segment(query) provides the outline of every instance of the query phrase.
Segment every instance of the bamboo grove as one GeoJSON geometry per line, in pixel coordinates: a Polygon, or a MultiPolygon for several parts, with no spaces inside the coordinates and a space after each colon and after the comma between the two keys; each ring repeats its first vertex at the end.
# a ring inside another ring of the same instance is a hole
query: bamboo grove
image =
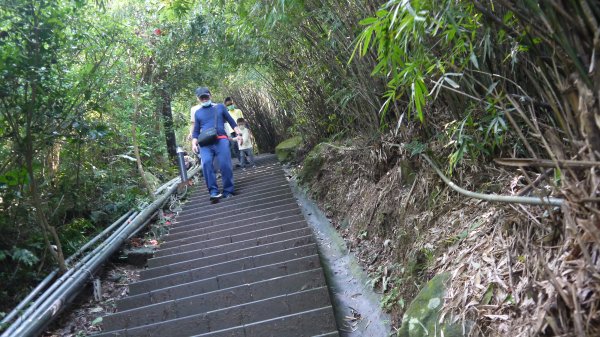
{"type": "MultiPolygon", "coordinates": [[[[543,303],[555,303],[543,312],[546,318],[536,333],[543,335],[594,335],[599,332],[597,307],[600,303],[598,183],[598,166],[570,167],[570,161],[598,162],[600,155],[600,5],[596,1],[538,0],[523,1],[327,0],[148,0],[134,1],[0,0],[0,212],[0,311],[7,311],[52,267],[68,268],[63,260],[89,237],[131,207],[149,200],[148,191],[162,179],[176,174],[173,160],[176,143],[187,146],[189,107],[194,103],[193,88],[201,84],[211,87],[219,100],[232,95],[254,126],[261,130],[256,139],[260,150],[267,153],[288,136],[302,135],[308,150],[322,140],[353,140],[383,146],[385,139],[405,144],[410,153],[427,152],[445,165],[447,172],[456,178],[476,165],[493,165],[493,158],[512,158],[532,160],[519,165],[534,194],[559,193],[569,200],[557,222],[550,269],[537,266],[528,269],[532,292],[543,303]],[[561,263],[564,256],[577,263],[578,272],[554,285],[554,298],[534,284],[574,266],[561,263]]],[[[454,312],[475,322],[484,334],[494,332],[494,323],[471,312],[454,312]]]]}

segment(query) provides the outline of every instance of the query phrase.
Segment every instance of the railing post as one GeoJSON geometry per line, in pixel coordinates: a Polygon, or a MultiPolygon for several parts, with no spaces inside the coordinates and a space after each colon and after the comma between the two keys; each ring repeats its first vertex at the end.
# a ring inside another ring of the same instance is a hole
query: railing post
{"type": "Polygon", "coordinates": [[[179,171],[181,179],[181,183],[183,184],[187,182],[187,173],[184,155],[185,157],[185,152],[181,146],[177,146],[176,153],[177,151],[178,161],[179,171]]]}

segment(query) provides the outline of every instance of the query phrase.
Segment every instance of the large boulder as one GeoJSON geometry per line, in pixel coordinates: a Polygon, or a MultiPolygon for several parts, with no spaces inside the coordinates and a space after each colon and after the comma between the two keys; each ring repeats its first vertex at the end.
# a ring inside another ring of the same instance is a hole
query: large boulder
{"type": "Polygon", "coordinates": [[[302,138],[298,136],[295,137],[291,138],[284,141],[278,145],[275,150],[278,160],[282,162],[287,162],[291,161],[295,159],[298,148],[302,145],[302,138]]]}
{"type": "Polygon", "coordinates": [[[431,337],[435,336],[454,337],[459,337],[463,336],[462,328],[459,324],[439,323],[440,310],[442,306],[446,290],[445,284],[450,277],[450,273],[443,273],[436,276],[426,284],[416,297],[410,304],[403,318],[402,325],[397,335],[399,337],[431,337]]]}

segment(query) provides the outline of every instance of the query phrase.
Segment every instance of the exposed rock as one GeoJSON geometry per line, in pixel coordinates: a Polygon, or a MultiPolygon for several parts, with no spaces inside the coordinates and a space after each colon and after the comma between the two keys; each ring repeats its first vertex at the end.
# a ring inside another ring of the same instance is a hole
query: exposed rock
{"type": "Polygon", "coordinates": [[[135,247],[137,248],[132,248],[124,252],[127,258],[127,263],[132,265],[139,266],[145,266],[148,259],[153,257],[154,253],[154,247],[135,247]]]}
{"type": "Polygon", "coordinates": [[[426,284],[421,290],[415,299],[412,301],[404,315],[400,329],[397,335],[399,337],[428,337],[435,336],[456,337],[463,336],[462,326],[448,323],[439,324],[439,312],[442,306],[446,290],[445,284],[451,274],[447,273],[437,275],[426,284]]]}
{"type": "Polygon", "coordinates": [[[278,160],[282,162],[288,162],[294,160],[298,149],[302,143],[302,138],[298,136],[286,140],[281,143],[277,146],[275,150],[278,160]]]}
{"type": "Polygon", "coordinates": [[[322,151],[322,146],[318,145],[308,154],[303,163],[302,170],[298,174],[298,178],[301,183],[307,183],[312,181],[316,176],[323,165],[325,161],[322,151]]]}

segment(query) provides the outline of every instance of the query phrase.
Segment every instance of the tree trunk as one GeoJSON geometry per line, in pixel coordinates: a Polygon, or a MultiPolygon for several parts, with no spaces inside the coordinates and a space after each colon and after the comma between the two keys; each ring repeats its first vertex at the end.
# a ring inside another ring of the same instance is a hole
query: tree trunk
{"type": "MultiPolygon", "coordinates": [[[[37,221],[40,227],[47,249],[52,255],[57,262],[60,272],[65,272],[67,269],[61,243],[55,227],[50,225],[46,216],[35,176],[34,163],[34,156],[35,152],[34,147],[36,143],[33,138],[32,129],[32,125],[34,125],[34,116],[38,113],[42,113],[38,110],[37,99],[39,84],[36,76],[32,74],[28,77],[31,89],[31,94],[25,110],[26,115],[25,130],[25,136],[22,142],[22,148],[24,153],[26,169],[29,176],[29,190],[37,221]],[[56,246],[53,247],[48,236],[49,232],[56,246]]],[[[34,39],[29,54],[33,61],[34,69],[36,69],[41,65],[40,56],[41,47],[39,41],[39,32],[40,24],[37,14],[34,9],[33,14],[34,39]]]]}
{"type": "Polygon", "coordinates": [[[134,115],[131,122],[132,141],[132,145],[134,150],[134,154],[136,161],[138,172],[142,180],[143,187],[147,192],[150,197],[153,198],[153,192],[147,179],[144,171],[142,163],[139,149],[139,145],[137,141],[137,121],[139,117],[140,113],[139,104],[140,97],[139,96],[139,89],[135,95],[136,102],[135,100],[134,115]]]}
{"type": "Polygon", "coordinates": [[[164,88],[160,88],[162,101],[161,104],[161,111],[163,119],[165,138],[167,150],[169,157],[172,161],[175,161],[177,157],[176,148],[176,138],[174,130],[171,102],[171,94],[164,88]]]}
{"type": "MultiPolygon", "coordinates": [[[[33,153],[31,144],[25,144],[26,147],[25,152],[26,166],[30,180],[29,185],[30,195],[32,199],[32,204],[35,210],[35,214],[37,221],[40,226],[47,249],[52,255],[57,262],[61,272],[65,272],[67,269],[61,243],[58,235],[54,226],[49,225],[48,221],[44,212],[42,202],[40,198],[40,193],[37,187],[37,180],[35,179],[33,161],[33,153]],[[56,250],[52,245],[48,236],[49,232],[55,244],[56,250]]],[[[30,143],[31,138],[27,137],[26,142],[30,143]]]]}

